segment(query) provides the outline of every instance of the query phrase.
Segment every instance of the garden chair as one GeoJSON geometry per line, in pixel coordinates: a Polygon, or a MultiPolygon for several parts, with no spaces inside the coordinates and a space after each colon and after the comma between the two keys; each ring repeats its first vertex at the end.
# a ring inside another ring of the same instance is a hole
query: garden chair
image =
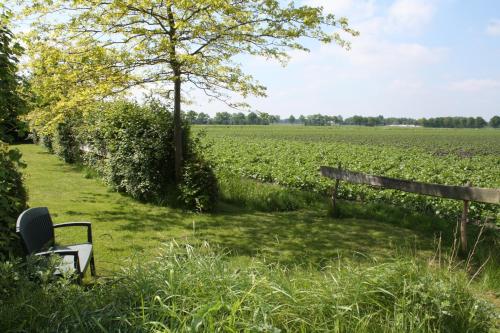
{"type": "Polygon", "coordinates": [[[95,277],[96,273],[93,253],[92,234],[91,223],[87,222],[73,222],[58,224],[53,224],[50,214],[47,207],[38,207],[25,210],[19,217],[17,221],[16,230],[22,241],[26,255],[36,255],[41,256],[58,255],[62,257],[62,260],[56,271],[58,275],[73,271],[77,274],[78,282],[80,282],[87,268],[90,264],[91,275],[95,277]],[[81,226],[87,227],[87,243],[67,245],[64,246],[55,244],[55,237],[54,228],[81,226]]]}

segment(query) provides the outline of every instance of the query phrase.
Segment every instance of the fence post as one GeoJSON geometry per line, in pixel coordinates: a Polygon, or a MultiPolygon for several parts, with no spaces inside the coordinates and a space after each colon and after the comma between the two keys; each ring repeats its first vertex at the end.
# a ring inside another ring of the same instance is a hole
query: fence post
{"type": "MultiPolygon", "coordinates": [[[[464,203],[463,208],[460,227],[461,247],[462,253],[465,254],[467,253],[467,232],[468,214],[469,206],[470,202],[468,200],[464,200],[463,203],[464,203]]],[[[470,187],[472,184],[468,181],[466,185],[470,187]]]]}
{"type": "MultiPolygon", "coordinates": [[[[334,187],[333,188],[331,200],[332,200],[332,214],[335,218],[336,217],[340,214],[338,214],[337,204],[336,202],[338,190],[340,179],[338,178],[336,178],[334,187]]],[[[339,161],[338,168],[340,171],[341,169],[341,164],[339,161]]]]}

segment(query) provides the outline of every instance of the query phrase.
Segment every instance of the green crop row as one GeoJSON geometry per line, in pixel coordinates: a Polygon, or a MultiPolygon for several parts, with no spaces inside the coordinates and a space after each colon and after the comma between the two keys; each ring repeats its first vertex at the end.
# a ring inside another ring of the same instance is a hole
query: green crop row
{"type": "MultiPolygon", "coordinates": [[[[378,175],[439,184],[461,185],[470,181],[474,186],[494,188],[500,187],[500,159],[496,151],[500,143],[500,131],[485,131],[485,140],[489,142],[490,152],[487,145],[476,146],[482,132],[467,130],[423,130],[417,131],[404,129],[390,130],[350,128],[346,129],[327,128],[304,133],[303,127],[291,126],[278,126],[266,127],[265,133],[261,127],[234,127],[207,126],[202,129],[207,134],[204,139],[207,144],[206,155],[214,162],[219,171],[225,171],[235,173],[244,177],[324,194],[328,194],[332,187],[332,181],[319,175],[319,166],[337,166],[340,162],[345,169],[378,175]],[[356,139],[351,143],[345,139],[350,136],[356,139]],[[403,143],[393,137],[404,137],[403,143]],[[441,141],[434,140],[437,137],[443,137],[441,141]],[[387,139],[385,144],[381,138],[387,139]]],[[[459,217],[462,203],[458,201],[424,196],[392,190],[380,190],[361,185],[342,183],[339,194],[342,199],[383,202],[452,219],[459,217]]],[[[471,216],[476,219],[500,220],[499,205],[476,203],[472,203],[470,208],[471,216]]]]}

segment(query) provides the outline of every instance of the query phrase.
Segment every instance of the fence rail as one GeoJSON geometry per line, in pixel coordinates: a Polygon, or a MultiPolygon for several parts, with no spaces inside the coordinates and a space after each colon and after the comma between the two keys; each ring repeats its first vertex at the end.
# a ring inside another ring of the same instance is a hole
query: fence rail
{"type": "Polygon", "coordinates": [[[322,166],[321,171],[322,175],[329,178],[345,181],[352,183],[369,185],[389,189],[394,189],[412,193],[459,200],[498,204],[500,203],[500,189],[494,189],[465,186],[455,186],[436,184],[425,183],[386,177],[376,176],[326,166],[322,166]]]}
{"type": "Polygon", "coordinates": [[[346,181],[351,183],[368,185],[388,189],[392,189],[424,195],[453,199],[462,200],[464,204],[462,214],[460,226],[461,240],[461,248],[463,253],[467,253],[467,230],[469,203],[471,201],[496,204],[500,204],[500,189],[493,189],[468,186],[455,186],[426,183],[379,176],[375,176],[357,172],[354,172],[342,169],[339,164],[339,168],[335,168],[324,166],[320,168],[322,175],[335,180],[335,184],[333,189],[332,200],[334,211],[336,207],[336,198],[340,181],[346,181]]]}

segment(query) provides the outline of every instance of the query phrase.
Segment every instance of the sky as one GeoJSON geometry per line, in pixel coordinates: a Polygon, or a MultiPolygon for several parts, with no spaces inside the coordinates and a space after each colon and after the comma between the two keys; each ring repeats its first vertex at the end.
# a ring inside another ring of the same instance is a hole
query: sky
{"type": "MultiPolygon", "coordinates": [[[[287,118],[291,115],[306,115],[318,113],[348,117],[354,115],[396,117],[483,116],[487,120],[495,115],[500,115],[500,0],[302,0],[305,4],[324,7],[324,11],[349,18],[350,26],[360,32],[360,37],[351,38],[352,50],[348,51],[334,44],[309,43],[310,52],[292,52],[292,57],[287,67],[264,59],[245,57],[239,59],[245,71],[251,74],[268,88],[267,98],[251,98],[246,100],[257,110],[287,118]]],[[[192,92],[191,96],[195,103],[188,108],[213,115],[222,111],[235,112],[220,102],[210,102],[199,92],[192,92]]]]}
{"type": "MultiPolygon", "coordinates": [[[[246,100],[255,110],[281,116],[281,118],[319,113],[347,117],[354,115],[415,118],[449,116],[481,116],[487,120],[496,115],[500,115],[500,0],[295,0],[300,3],[315,6],[322,6],[326,12],[348,18],[351,27],[359,31],[360,36],[348,38],[351,42],[351,50],[346,50],[335,44],[322,44],[318,42],[306,42],[310,52],[293,51],[288,65],[284,67],[279,63],[260,58],[247,56],[238,57],[237,61],[241,63],[245,72],[251,75],[268,88],[266,98],[250,98],[246,100]]],[[[237,112],[219,101],[210,101],[201,91],[191,90],[187,96],[193,102],[183,108],[213,115],[217,112],[237,112]]],[[[29,30],[28,24],[21,24],[17,30],[29,30]]],[[[133,93],[138,97],[142,92],[133,93]]]]}

